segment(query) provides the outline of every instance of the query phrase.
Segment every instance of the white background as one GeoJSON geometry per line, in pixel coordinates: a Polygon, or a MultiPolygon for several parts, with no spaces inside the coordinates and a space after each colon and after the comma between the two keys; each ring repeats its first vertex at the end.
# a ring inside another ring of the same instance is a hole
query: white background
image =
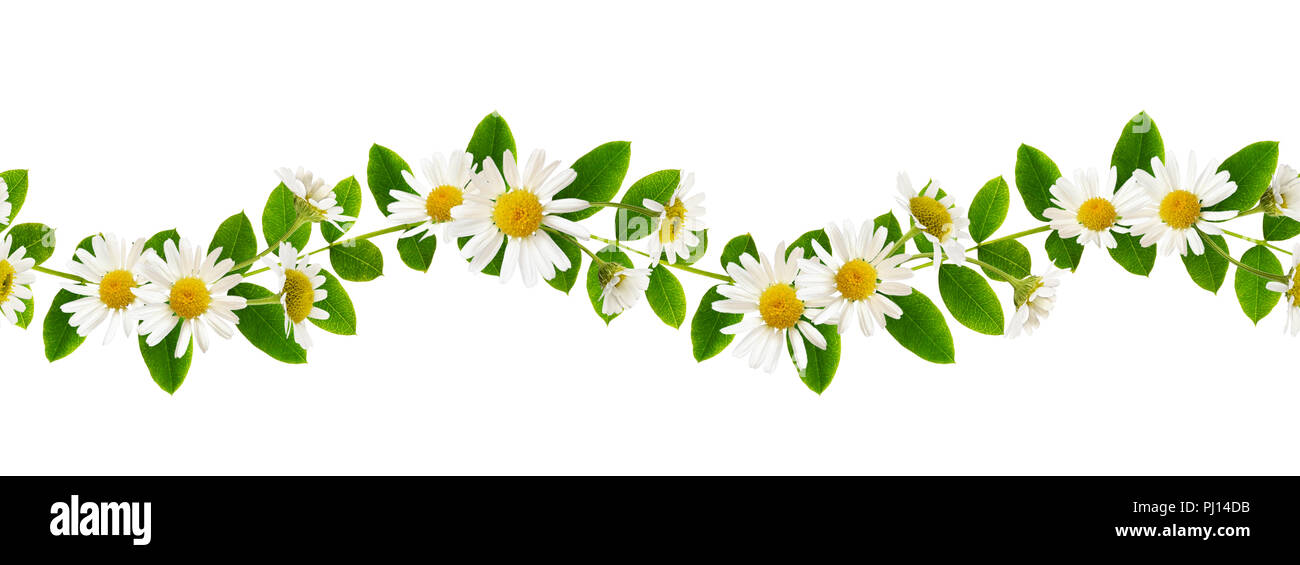
{"type": "MultiPolygon", "coordinates": [[[[205,243],[221,220],[243,208],[257,221],[277,167],[304,165],[332,180],[364,175],[369,144],[384,143],[410,160],[463,147],[479,118],[496,109],[507,118],[524,154],[539,146],[567,163],[605,140],[633,141],[630,180],[663,168],[690,168],[706,196],[714,248],[701,265],[713,269],[723,241],[751,230],[764,250],[832,220],[873,218],[893,206],[895,172],[935,178],[964,202],[992,176],[1013,177],[1016,146],[1025,141],[1046,151],[1065,170],[1105,166],[1125,120],[1144,108],[1155,117],[1171,154],[1223,158],[1252,141],[1282,140],[1282,162],[1296,163],[1295,9],[1284,4],[1095,3],[1075,8],[1031,2],[1005,4],[661,2],[632,5],[605,2],[423,3],[6,3],[0,14],[0,169],[30,168],[30,195],[19,219],[60,227],[61,248],[49,266],[63,266],[75,241],[96,230],[138,237],[175,226],[205,243]]],[[[570,295],[470,273],[448,245],[442,245],[427,276],[405,269],[387,239],[387,274],[375,282],[347,285],[359,314],[360,336],[340,337],[318,332],[310,366],[280,366],[237,337],[200,356],[174,398],[153,385],[132,343],[88,341],[74,356],[51,365],[42,358],[39,324],[58,282],[43,276],[36,288],[41,307],[32,331],[0,326],[0,472],[21,474],[446,473],[1292,474],[1300,469],[1293,433],[1299,421],[1293,339],[1282,336],[1280,308],[1254,328],[1236,304],[1230,279],[1217,297],[1195,287],[1176,258],[1162,257],[1149,280],[1127,274],[1094,247],[1061,289],[1059,305],[1038,335],[1014,341],[976,334],[954,324],[958,364],[940,367],[917,359],[885,335],[849,334],[839,372],[825,396],[810,393],[786,367],[768,376],[726,353],[700,365],[692,359],[688,327],[674,332],[642,305],[604,329],[580,286],[570,295]]],[[[1003,234],[1035,226],[1016,194],[1003,234]]],[[[367,190],[360,232],[384,226],[367,190]]],[[[684,277],[692,310],[708,282],[684,277]]],[[[608,210],[587,222],[598,234],[612,231],[608,210]]],[[[915,280],[938,303],[933,274],[915,280]]],[[[1025,241],[1045,267],[1040,235],[1025,241]]],[[[1258,215],[1235,229],[1258,235],[1258,215]]]]}

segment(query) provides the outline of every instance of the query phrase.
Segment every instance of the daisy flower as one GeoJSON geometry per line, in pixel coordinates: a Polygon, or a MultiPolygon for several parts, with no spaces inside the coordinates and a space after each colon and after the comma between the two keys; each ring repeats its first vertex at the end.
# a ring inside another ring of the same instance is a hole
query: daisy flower
{"type": "Polygon", "coordinates": [[[322,219],[328,222],[341,231],[340,222],[354,222],[357,218],[344,215],[344,209],[337,203],[332,187],[326,185],[325,181],[299,166],[295,172],[287,168],[280,168],[275,171],[284,184],[300,199],[304,202],[322,219]]]}
{"type": "MultiPolygon", "coordinates": [[[[1283,164],[1278,169],[1268,191],[1265,192],[1264,203],[1266,211],[1271,215],[1279,215],[1288,217],[1300,221],[1300,176],[1294,168],[1283,164]]],[[[4,208],[0,208],[1,213],[4,208]]]]}
{"type": "Polygon", "coordinates": [[[7,225],[10,221],[9,217],[12,212],[12,205],[8,202],[9,194],[6,181],[2,178],[0,178],[0,226],[7,225]]]}
{"type": "Polygon", "coordinates": [[[440,153],[421,161],[422,178],[418,179],[408,171],[402,171],[403,178],[418,194],[393,189],[389,194],[396,200],[388,205],[389,220],[397,224],[422,223],[401,235],[405,237],[423,234],[422,239],[434,233],[436,227],[440,225],[446,226],[452,219],[451,209],[463,203],[465,193],[469,188],[474,173],[473,155],[460,151],[454,151],[445,160],[440,153]]]}
{"type": "Polygon", "coordinates": [[[807,367],[807,354],[803,337],[820,349],[828,347],[825,338],[805,316],[817,315],[816,310],[807,306],[793,286],[803,254],[803,249],[795,249],[786,259],[786,245],[782,243],[777,246],[773,261],[761,253],[758,259],[748,254],[741,254],[740,263],[729,263],[725,268],[735,283],[718,286],[718,292],[726,298],[713,303],[714,310],[724,313],[744,314],[744,318],[738,323],[722,329],[723,333],[743,336],[733,352],[738,358],[748,355],[750,366],[771,372],[775,369],[787,342],[792,350],[795,364],[801,371],[807,367]]]}
{"type": "Polygon", "coordinates": [[[807,304],[822,310],[812,320],[814,324],[837,323],[839,334],[845,333],[851,321],[855,321],[864,335],[870,336],[875,326],[885,327],[885,317],[899,318],[903,311],[886,296],[891,295],[909,295],[912,288],[898,281],[913,276],[912,269],[898,267],[911,256],[903,253],[888,257],[888,230],[882,226],[872,234],[870,223],[864,223],[858,231],[851,222],[846,221],[842,230],[832,223],[825,228],[831,247],[829,252],[815,238],[812,243],[816,257],[800,261],[800,271],[795,280],[798,295],[807,304]]]}
{"type": "Polygon", "coordinates": [[[1197,170],[1194,152],[1190,157],[1185,179],[1181,176],[1176,158],[1169,156],[1166,164],[1153,157],[1151,162],[1153,174],[1140,169],[1134,172],[1132,180],[1147,195],[1148,200],[1132,214],[1131,234],[1140,237],[1140,245],[1147,246],[1159,243],[1165,255],[1176,249],[1179,255],[1186,255],[1188,250],[1197,256],[1204,252],[1204,243],[1196,228],[1208,234],[1222,234],[1221,230],[1212,222],[1230,219],[1236,215],[1235,211],[1209,211],[1203,210],[1220,202],[1235,192],[1236,186],[1227,171],[1216,172],[1219,163],[1211,163],[1206,168],[1197,170]]]}
{"type": "Polygon", "coordinates": [[[302,254],[290,243],[282,242],[276,255],[262,259],[279,278],[279,294],[281,303],[285,310],[285,334],[289,335],[291,326],[296,343],[305,349],[311,348],[312,344],[307,323],[308,319],[324,320],[329,318],[329,313],[316,306],[316,303],[326,299],[328,295],[327,291],[319,288],[326,281],[326,277],[320,274],[322,267],[310,259],[310,255],[302,254]]]}
{"type": "Polygon", "coordinates": [[[605,262],[599,269],[597,276],[602,288],[602,314],[609,316],[623,312],[637,303],[644,294],[649,284],[650,268],[627,268],[617,263],[611,262],[605,262]]]}
{"type": "Polygon", "coordinates": [[[1284,332],[1289,332],[1292,337],[1300,333],[1300,271],[1297,267],[1300,263],[1300,242],[1296,242],[1292,255],[1292,266],[1287,275],[1290,282],[1269,281],[1266,285],[1267,289],[1274,292],[1283,293],[1287,304],[1287,318],[1284,328],[1284,332]]]}
{"type": "Polygon", "coordinates": [[[1046,208],[1044,214],[1050,221],[1050,227],[1063,239],[1077,238],[1079,245],[1094,243],[1110,250],[1118,245],[1113,233],[1127,233],[1127,228],[1116,223],[1124,218],[1136,213],[1143,205],[1141,189],[1128,181],[1117,193],[1114,189],[1117,179],[1117,168],[1111,166],[1100,179],[1096,169],[1076,170],[1073,182],[1062,175],[1050,189],[1051,202],[1055,207],[1046,208]]]}
{"type": "Polygon", "coordinates": [[[227,295],[228,291],[242,281],[242,276],[228,273],[235,264],[232,259],[217,260],[221,252],[220,248],[214,250],[205,257],[201,247],[194,246],[187,239],[181,239],[179,248],[174,240],[167,240],[164,246],[164,259],[155,259],[141,267],[147,283],[135,292],[144,303],[139,312],[140,321],[139,334],[147,336],[146,345],[155,346],[162,341],[179,325],[180,335],[174,355],[178,358],[183,357],[193,337],[202,352],[207,350],[210,330],[226,340],[232,337],[238,320],[233,311],[246,307],[246,301],[243,297],[227,295]]]}
{"type": "Polygon", "coordinates": [[[1029,277],[1013,284],[1015,288],[1014,305],[1016,309],[1007,326],[1006,333],[1007,338],[1017,338],[1022,332],[1026,335],[1030,335],[1050,313],[1055,304],[1056,290],[1060,283],[1061,271],[1053,267],[1040,277],[1029,277]]]}
{"type": "Polygon", "coordinates": [[[23,247],[13,248],[11,237],[5,236],[0,242],[0,313],[12,324],[17,324],[17,314],[25,312],[27,306],[21,300],[31,300],[33,295],[29,285],[35,281],[35,275],[31,270],[35,263],[33,259],[25,257],[26,251],[23,247]]]}
{"type": "Polygon", "coordinates": [[[504,171],[500,171],[492,159],[484,159],[482,171],[473,178],[474,189],[464,194],[464,203],[451,209],[454,222],[447,229],[450,237],[472,237],[461,250],[463,256],[470,260],[470,270],[481,271],[493,259],[504,243],[505,252],[500,274],[501,282],[507,282],[519,271],[527,287],[534,285],[538,279],[549,280],[555,276],[556,271],[569,269],[571,262],[542,226],[585,240],[589,238],[588,230],[558,215],[588,208],[588,202],[578,199],[553,199],[555,194],[574,181],[576,174],[570,167],[556,172],[560,162],[545,163],[545,152],[538,150],[532,154],[522,175],[511,152],[506,151],[503,158],[504,171]]]}
{"type": "Polygon", "coordinates": [[[83,278],[86,282],[68,286],[67,290],[82,297],[62,305],[61,310],[71,315],[69,322],[81,337],[88,337],[102,322],[108,322],[103,343],[108,344],[118,332],[114,328],[120,325],[124,334],[128,337],[136,333],[137,320],[132,310],[142,304],[135,291],[145,282],[142,272],[142,258],[156,256],[152,250],[145,250],[146,238],[141,238],[131,243],[110,234],[106,237],[101,235],[94,236],[91,241],[91,250],[76,249],[74,261],[68,263],[72,272],[83,278]]]}
{"type": "Polygon", "coordinates": [[[657,260],[662,252],[666,253],[668,262],[675,262],[677,257],[684,261],[689,260],[692,252],[699,244],[699,238],[694,232],[706,227],[700,219],[706,211],[703,205],[704,193],[689,195],[695,181],[693,173],[682,175],[678,185],[667,201],[667,206],[651,199],[643,199],[643,206],[658,213],[658,234],[650,239],[649,251],[651,256],[657,260]]]}
{"type": "Polygon", "coordinates": [[[945,251],[950,263],[959,264],[964,263],[965,250],[960,241],[961,238],[969,239],[969,219],[964,208],[957,206],[951,196],[946,195],[941,198],[936,198],[940,189],[937,182],[932,181],[919,191],[914,189],[909,176],[906,172],[898,174],[897,185],[900,195],[898,200],[901,205],[905,215],[909,215],[923,231],[924,237],[934,245],[934,267],[940,267],[945,251]],[[925,195],[928,191],[933,195],[925,195]]]}

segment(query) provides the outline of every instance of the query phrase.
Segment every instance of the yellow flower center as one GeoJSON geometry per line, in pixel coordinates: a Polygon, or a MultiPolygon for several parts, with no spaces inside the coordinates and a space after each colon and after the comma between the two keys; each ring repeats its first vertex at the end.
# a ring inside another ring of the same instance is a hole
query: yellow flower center
{"type": "Polygon", "coordinates": [[[116,270],[105,274],[99,285],[99,296],[102,303],[110,309],[119,310],[125,309],[135,302],[136,297],[133,291],[135,281],[132,273],[126,270],[116,270]]]}
{"type": "Polygon", "coordinates": [[[508,236],[517,237],[525,237],[531,235],[540,227],[543,217],[543,209],[537,197],[530,192],[523,190],[510,190],[497,198],[492,214],[493,221],[500,230],[508,236]]]}
{"type": "Polygon", "coordinates": [[[179,280],[172,287],[169,298],[169,304],[172,310],[179,316],[186,319],[193,319],[205,313],[209,308],[211,301],[211,295],[205,283],[200,279],[193,277],[187,277],[179,280]]]}
{"type": "MultiPolygon", "coordinates": [[[[1297,299],[1300,299],[1300,268],[1297,268],[1292,275],[1292,286],[1284,293],[1287,299],[1289,304],[1297,304],[1297,299]]],[[[2,298],[0,298],[0,302],[4,302],[2,298]]],[[[4,265],[1,261],[0,265],[4,265]]],[[[4,296],[0,293],[0,297],[4,296]]]]}
{"type": "Polygon", "coordinates": [[[1078,209],[1077,218],[1078,222],[1086,228],[1093,231],[1104,231],[1110,229],[1114,224],[1117,218],[1117,213],[1112,203],[1105,198],[1095,197],[1082,203],[1078,209]]]}
{"type": "Polygon", "coordinates": [[[1179,229],[1186,229],[1194,225],[1201,215],[1201,207],[1199,199],[1195,194],[1185,190],[1174,190],[1164,197],[1160,204],[1159,213],[1159,218],[1172,228],[1179,229]]]}
{"type": "Polygon", "coordinates": [[[461,189],[451,185],[440,185],[430,192],[426,200],[426,211],[429,217],[435,222],[446,222],[452,220],[451,209],[463,203],[463,193],[461,189]]]}
{"type": "Polygon", "coordinates": [[[846,298],[852,301],[862,300],[871,296],[875,291],[877,284],[877,270],[869,263],[862,259],[856,259],[846,263],[835,275],[836,289],[846,298]]]}
{"type": "Polygon", "coordinates": [[[776,284],[771,286],[762,293],[759,299],[759,312],[764,322],[769,326],[776,329],[787,329],[794,326],[800,319],[804,312],[805,308],[803,301],[797,298],[795,289],[788,284],[776,284]]]}
{"type": "Polygon", "coordinates": [[[15,270],[7,260],[0,259],[0,304],[6,302],[12,293],[15,285],[15,270]]]}
{"type": "Polygon", "coordinates": [[[952,218],[949,210],[934,198],[927,196],[918,196],[910,199],[909,204],[910,211],[926,232],[941,240],[945,239],[952,230],[952,218]]]}
{"type": "Polygon", "coordinates": [[[670,243],[676,241],[679,233],[684,224],[687,211],[683,203],[680,199],[676,199],[673,204],[665,208],[664,219],[660,227],[659,237],[661,243],[670,243]]]}
{"type": "Polygon", "coordinates": [[[296,324],[301,323],[308,318],[314,307],[314,289],[308,277],[300,271],[286,268],[283,291],[285,299],[286,312],[292,322],[296,324]]]}

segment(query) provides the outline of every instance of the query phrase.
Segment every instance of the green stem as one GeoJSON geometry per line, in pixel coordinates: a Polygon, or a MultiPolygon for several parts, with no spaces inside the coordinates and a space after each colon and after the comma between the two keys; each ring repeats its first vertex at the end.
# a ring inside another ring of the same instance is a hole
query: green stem
{"type": "Polygon", "coordinates": [[[986,262],[968,256],[965,261],[982,267],[1005,280],[1005,281],[1010,282],[1014,285],[1014,281],[1019,281],[1022,277],[1013,276],[986,262]]]}
{"type": "Polygon", "coordinates": [[[1272,244],[1267,241],[1253,238],[1224,229],[1220,229],[1224,234],[1233,237],[1259,245],[1261,245],[1286,254],[1290,255],[1292,252],[1272,244]]]}
{"type": "Polygon", "coordinates": [[[246,303],[247,306],[270,305],[276,305],[280,304],[280,300],[279,296],[247,300],[246,303]]]}
{"type": "Polygon", "coordinates": [[[1240,262],[1234,258],[1219,246],[1201,230],[1197,227],[1197,232],[1202,238],[1206,245],[1235,265],[1240,269],[1253,274],[1258,277],[1278,282],[1288,283],[1289,279],[1284,275],[1265,272],[1240,262]]]}
{"type": "Polygon", "coordinates": [[[34,270],[49,275],[59,277],[81,283],[86,284],[90,282],[82,277],[72,274],[43,267],[38,265],[31,268],[34,270]]]}
{"type": "Polygon", "coordinates": [[[267,246],[268,247],[253,257],[235,265],[232,269],[236,271],[250,266],[277,248],[290,237],[294,234],[307,222],[306,218],[299,216],[295,221],[291,228],[274,243],[267,246]]]}
{"type": "MultiPolygon", "coordinates": [[[[307,253],[307,255],[313,255],[330,249],[339,246],[396,232],[409,230],[422,224],[424,222],[414,222],[411,223],[392,226],[350,238],[334,242],[307,253]]],[[[268,271],[270,268],[264,267],[243,274],[247,278],[268,271]]]]}
{"type": "Polygon", "coordinates": [[[896,242],[894,244],[885,255],[887,257],[893,256],[899,249],[906,245],[906,243],[922,232],[921,227],[914,226],[907,232],[896,242]]]}
{"type": "Polygon", "coordinates": [[[644,207],[628,204],[612,202],[590,202],[587,204],[591,207],[609,207],[627,210],[637,212],[648,216],[655,217],[659,216],[659,212],[654,211],[644,207]]]}
{"type": "MultiPolygon", "coordinates": [[[[656,263],[672,268],[729,283],[734,283],[734,280],[728,275],[716,273],[681,264],[659,261],[656,263]]],[[[621,242],[597,236],[592,236],[593,240],[600,241],[609,245],[613,245],[619,248],[636,253],[642,256],[653,259],[649,254],[626,245],[621,242]]]]}
{"type": "Polygon", "coordinates": [[[583,245],[572,235],[555,229],[548,226],[544,226],[543,229],[549,233],[557,235],[566,239],[575,245],[583,252],[590,257],[593,262],[598,268],[607,262],[598,257],[595,253],[583,245]]]}
{"type": "Polygon", "coordinates": [[[1047,231],[1051,229],[1050,225],[1044,225],[1038,227],[1026,230],[1005,236],[982,242],[969,248],[968,251],[978,249],[978,248],[1003,241],[1010,240],[1047,231]]]}

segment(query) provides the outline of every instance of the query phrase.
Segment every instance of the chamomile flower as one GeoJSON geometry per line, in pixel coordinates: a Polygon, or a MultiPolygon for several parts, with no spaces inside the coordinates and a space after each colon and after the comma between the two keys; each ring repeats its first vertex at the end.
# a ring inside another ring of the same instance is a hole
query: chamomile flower
{"type": "Polygon", "coordinates": [[[1203,169],[1197,169],[1194,152],[1190,158],[1185,177],[1181,174],[1176,158],[1169,156],[1166,163],[1161,163],[1159,158],[1152,158],[1152,174],[1140,169],[1134,172],[1132,180],[1146,195],[1147,201],[1132,214],[1130,232],[1135,236],[1140,236],[1140,242],[1144,247],[1159,243],[1163,255],[1175,250],[1184,257],[1189,250],[1196,255],[1204,253],[1205,247],[1197,228],[1208,234],[1222,234],[1221,229],[1213,222],[1229,219],[1237,214],[1233,211],[1208,211],[1204,209],[1222,201],[1235,192],[1236,186],[1227,171],[1216,172],[1219,163],[1211,163],[1203,169]]]}
{"type": "Polygon", "coordinates": [[[142,304],[135,290],[146,282],[141,267],[156,254],[151,250],[145,250],[146,238],[141,238],[131,243],[111,234],[107,236],[97,235],[92,238],[90,250],[76,249],[75,260],[69,263],[70,270],[87,282],[68,286],[67,290],[82,297],[60,306],[63,312],[71,315],[69,322],[81,337],[87,337],[104,322],[108,322],[103,343],[108,345],[117,333],[118,326],[127,337],[136,333],[137,320],[133,310],[142,304]]]}
{"type": "Polygon", "coordinates": [[[828,347],[825,338],[807,318],[819,313],[798,297],[794,284],[803,255],[803,249],[794,249],[787,259],[785,243],[780,243],[772,260],[760,253],[758,260],[748,254],[741,254],[740,263],[729,263],[725,268],[735,283],[718,286],[718,292],[726,299],[713,302],[714,310],[724,313],[745,314],[739,323],[720,329],[723,333],[743,336],[733,352],[738,358],[748,355],[751,368],[762,368],[768,372],[774,371],[787,342],[792,350],[795,364],[801,371],[807,367],[807,354],[804,339],[819,349],[828,347]]]}
{"type": "Polygon", "coordinates": [[[936,269],[941,265],[945,252],[950,263],[959,264],[964,263],[965,251],[961,239],[971,239],[968,231],[969,219],[964,208],[957,206],[951,196],[938,197],[939,187],[937,182],[932,181],[918,192],[913,186],[908,174],[904,172],[898,175],[897,182],[900,203],[904,214],[909,215],[923,231],[924,237],[934,245],[934,258],[933,263],[936,269]]]}
{"type": "Polygon", "coordinates": [[[1117,223],[1124,218],[1136,213],[1143,205],[1142,192],[1130,180],[1117,193],[1114,189],[1117,179],[1117,168],[1111,166],[1100,179],[1096,169],[1076,170],[1073,181],[1062,175],[1050,189],[1052,207],[1045,209],[1044,214],[1050,221],[1050,227],[1063,239],[1077,238],[1079,245],[1093,243],[1108,249],[1114,248],[1118,245],[1113,233],[1127,233],[1127,228],[1117,223]]]}
{"type": "Polygon", "coordinates": [[[299,166],[296,171],[285,168],[280,168],[275,171],[284,184],[321,220],[327,221],[340,230],[339,222],[354,222],[357,218],[345,215],[342,206],[338,205],[332,187],[327,185],[324,180],[299,166]]]}
{"type": "Polygon", "coordinates": [[[2,178],[0,178],[0,226],[4,226],[8,224],[10,220],[9,216],[12,212],[12,205],[8,202],[9,194],[6,181],[2,178]]]}
{"type": "Polygon", "coordinates": [[[900,318],[902,311],[888,296],[909,295],[913,289],[900,281],[911,277],[914,271],[898,266],[911,257],[903,252],[889,257],[888,229],[882,227],[871,233],[871,223],[864,223],[858,231],[851,222],[846,221],[842,229],[832,223],[825,228],[831,247],[829,252],[815,238],[812,243],[816,257],[800,261],[800,272],[795,280],[799,296],[810,306],[821,308],[821,312],[812,319],[814,324],[837,323],[839,333],[844,333],[854,320],[864,335],[870,336],[875,326],[884,327],[887,318],[900,318]]]}
{"type": "Polygon", "coordinates": [[[1300,176],[1294,168],[1283,164],[1277,170],[1268,190],[1262,199],[1267,213],[1276,216],[1284,216],[1300,221],[1300,176]]]}
{"type": "Polygon", "coordinates": [[[602,313],[607,316],[620,313],[636,304],[644,294],[649,284],[650,268],[629,268],[614,262],[605,262],[599,269],[597,273],[598,279],[602,289],[602,313]]]}
{"type": "Polygon", "coordinates": [[[396,200],[388,205],[389,220],[397,224],[422,223],[401,235],[405,237],[423,234],[422,239],[432,235],[438,226],[443,226],[443,234],[452,219],[451,209],[463,203],[466,191],[470,189],[474,172],[473,155],[460,151],[454,151],[445,158],[440,154],[433,155],[432,159],[421,160],[422,177],[418,179],[408,171],[402,171],[402,176],[418,194],[397,190],[390,191],[390,196],[396,200]]]}
{"type": "Polygon", "coordinates": [[[1293,248],[1291,270],[1286,274],[1290,282],[1270,281],[1266,283],[1266,288],[1272,292],[1283,293],[1287,306],[1287,318],[1283,330],[1293,336],[1300,334],[1300,267],[1300,242],[1297,242],[1293,248]]]}
{"type": "Polygon", "coordinates": [[[471,271],[482,271],[505,244],[505,251],[500,276],[502,282],[508,282],[518,271],[527,286],[533,286],[538,279],[549,280],[555,276],[557,269],[563,271],[571,267],[571,262],[548,233],[543,230],[544,226],[583,240],[589,239],[589,232],[578,224],[558,215],[588,208],[588,202],[578,199],[553,199],[555,194],[573,182],[577,174],[569,167],[556,172],[560,162],[546,163],[544,151],[533,152],[521,176],[514,155],[506,150],[503,159],[503,171],[499,170],[492,159],[484,159],[482,171],[476,174],[472,182],[474,189],[466,193],[462,204],[451,209],[453,224],[447,228],[449,237],[472,237],[461,250],[463,256],[470,260],[471,271]]]}
{"type": "Polygon", "coordinates": [[[33,296],[30,286],[35,280],[35,275],[31,270],[35,265],[35,259],[25,257],[26,251],[23,247],[13,247],[12,238],[5,236],[0,242],[0,312],[10,324],[17,324],[17,314],[25,312],[27,307],[21,300],[30,300],[33,296]]]}
{"type": "Polygon", "coordinates": [[[218,260],[222,249],[215,249],[205,257],[201,248],[181,238],[179,248],[174,240],[167,240],[164,246],[164,259],[156,259],[145,264],[141,269],[148,283],[135,291],[144,304],[139,311],[140,324],[139,333],[145,336],[147,345],[155,347],[179,327],[180,335],[174,355],[178,358],[183,357],[193,337],[201,351],[207,352],[210,331],[225,339],[232,337],[239,320],[233,312],[247,306],[244,297],[227,295],[228,291],[242,281],[242,276],[228,273],[236,265],[232,259],[218,260]]]}
{"type": "Polygon", "coordinates": [[[668,262],[675,262],[677,257],[684,261],[689,260],[692,252],[699,244],[699,239],[695,232],[706,228],[701,219],[706,209],[702,206],[704,193],[690,194],[694,181],[694,173],[686,173],[681,176],[678,186],[667,200],[667,206],[652,199],[643,199],[642,206],[659,213],[657,234],[650,238],[649,255],[658,260],[661,252],[666,253],[668,262]]]}
{"type": "Polygon", "coordinates": [[[326,281],[326,277],[320,274],[322,267],[311,259],[310,255],[302,254],[290,243],[282,242],[276,255],[263,258],[269,269],[278,276],[280,301],[285,310],[285,334],[289,335],[291,327],[295,341],[305,349],[311,348],[312,342],[309,332],[307,319],[325,320],[329,318],[329,313],[315,305],[328,297],[328,292],[320,287],[326,281]]]}
{"type": "Polygon", "coordinates": [[[1030,335],[1038,328],[1042,320],[1048,316],[1055,303],[1057,289],[1060,283],[1061,271],[1053,267],[1041,276],[1031,276],[1014,283],[1015,291],[1013,303],[1016,309],[1007,326],[1006,333],[1007,338],[1015,338],[1021,334],[1030,335]]]}

